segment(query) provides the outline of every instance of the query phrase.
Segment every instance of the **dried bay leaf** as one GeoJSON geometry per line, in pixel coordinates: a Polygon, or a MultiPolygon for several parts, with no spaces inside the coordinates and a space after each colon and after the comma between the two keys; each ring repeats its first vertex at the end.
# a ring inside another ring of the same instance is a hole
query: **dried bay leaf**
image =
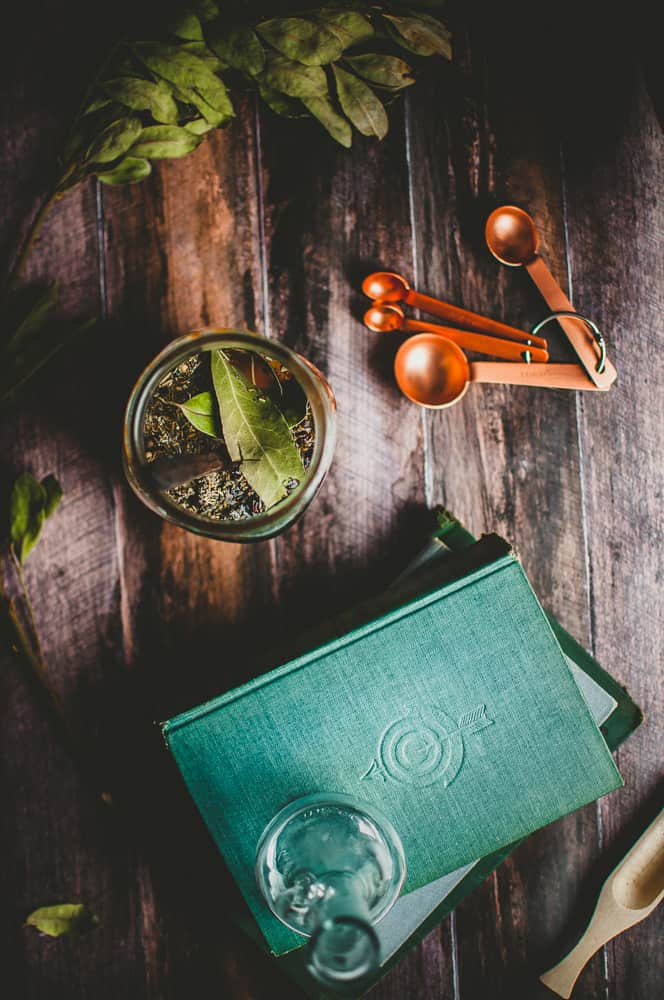
{"type": "Polygon", "coordinates": [[[328,87],[326,74],[320,66],[305,66],[282,55],[269,53],[266,62],[266,67],[259,79],[269,87],[290,97],[303,99],[326,96],[328,87]]]}
{"type": "Polygon", "coordinates": [[[198,136],[203,135],[212,130],[215,126],[202,117],[198,117],[191,120],[182,122],[182,128],[191,133],[198,136]]]}
{"type": "Polygon", "coordinates": [[[224,440],[232,460],[241,462],[241,470],[248,482],[268,509],[287,495],[286,483],[301,480],[304,474],[304,465],[287,423],[279,408],[236,369],[222,350],[213,351],[211,362],[212,378],[222,424],[224,440]]]}
{"type": "Polygon", "coordinates": [[[161,125],[159,126],[150,126],[144,129],[138,141],[130,150],[132,157],[139,157],[156,159],[165,158],[177,158],[188,154],[200,144],[200,137],[185,129],[177,126],[161,125]]]}
{"type": "MultiPolygon", "coordinates": [[[[163,45],[159,43],[139,43],[134,48],[135,53],[148,69],[176,86],[186,98],[197,106],[196,96],[202,97],[206,105],[212,107],[225,118],[230,118],[234,114],[226,86],[202,59],[178,46],[163,45]]],[[[207,118],[204,109],[200,108],[202,114],[207,118]]]]}
{"type": "Polygon", "coordinates": [[[217,403],[214,394],[206,391],[198,394],[182,403],[176,404],[187,419],[196,429],[209,436],[218,438],[222,438],[222,431],[217,403]]]}
{"type": "Polygon", "coordinates": [[[99,925],[99,920],[84,904],[76,903],[63,903],[50,906],[42,907],[32,912],[26,919],[25,925],[34,927],[41,933],[54,938],[69,934],[76,936],[85,934],[99,925]]]}
{"type": "Polygon", "coordinates": [[[139,117],[127,117],[115,122],[104,128],[88,148],[85,158],[87,162],[102,164],[112,162],[127,152],[142,132],[143,127],[139,117]]]}
{"type": "Polygon", "coordinates": [[[108,185],[115,186],[138,182],[150,175],[152,168],[149,160],[131,155],[126,155],[113,170],[97,172],[95,175],[100,182],[108,185]]]}
{"type": "Polygon", "coordinates": [[[346,61],[356,73],[364,79],[378,86],[390,89],[399,89],[413,84],[415,80],[410,76],[411,68],[405,61],[395,56],[374,54],[365,54],[346,58],[346,61]]]}
{"type": "Polygon", "coordinates": [[[136,111],[148,110],[156,121],[163,124],[178,124],[178,109],[168,86],[163,81],[155,82],[137,78],[122,77],[103,82],[102,89],[112,98],[131,110],[136,111]]]}
{"type": "Polygon", "coordinates": [[[288,97],[277,90],[270,87],[263,81],[259,79],[258,86],[260,95],[263,100],[272,111],[281,116],[290,118],[307,117],[300,101],[288,97]]]}
{"type": "Polygon", "coordinates": [[[371,23],[365,15],[355,11],[336,11],[323,8],[320,12],[312,14],[313,21],[322,25],[338,39],[343,51],[351,46],[360,44],[375,35],[375,31],[371,23]]]}
{"type": "Polygon", "coordinates": [[[345,114],[361,134],[369,136],[375,136],[381,141],[387,133],[389,125],[387,113],[381,101],[367,84],[356,76],[336,66],[332,66],[336,82],[339,102],[345,114]]]}
{"type": "Polygon", "coordinates": [[[169,32],[173,35],[184,40],[203,41],[203,32],[201,23],[195,12],[189,9],[186,9],[171,21],[168,26],[169,32]]]}
{"type": "Polygon", "coordinates": [[[333,138],[341,145],[346,148],[350,148],[352,144],[352,130],[349,123],[335,108],[328,96],[303,99],[303,103],[309,111],[324,127],[333,138]]]}
{"type": "Polygon", "coordinates": [[[337,35],[328,29],[324,23],[318,23],[312,19],[300,17],[288,17],[263,21],[256,26],[257,33],[276,50],[286,57],[308,66],[321,66],[340,58],[345,47],[337,35]]]}
{"type": "Polygon", "coordinates": [[[205,33],[207,42],[211,50],[224,62],[234,69],[254,77],[263,71],[265,64],[265,53],[258,37],[252,28],[245,26],[226,27],[223,21],[219,20],[206,26],[205,33]]]}
{"type": "Polygon", "coordinates": [[[417,55],[426,56],[438,54],[449,60],[452,58],[451,33],[443,23],[436,18],[425,14],[419,14],[415,16],[399,16],[388,14],[383,14],[383,18],[387,21],[391,31],[401,45],[417,55]]]}
{"type": "Polygon", "coordinates": [[[179,48],[181,52],[192,54],[201,60],[215,73],[228,68],[228,64],[224,62],[221,58],[210,49],[205,41],[191,41],[180,43],[179,48]]]}

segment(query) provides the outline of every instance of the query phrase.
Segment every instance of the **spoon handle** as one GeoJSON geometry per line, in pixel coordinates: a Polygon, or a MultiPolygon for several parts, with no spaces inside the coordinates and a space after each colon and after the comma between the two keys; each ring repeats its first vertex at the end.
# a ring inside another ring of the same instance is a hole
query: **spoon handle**
{"type": "Polygon", "coordinates": [[[612,919],[614,906],[609,894],[601,893],[596,909],[591,920],[579,941],[558,964],[540,976],[540,981],[551,990],[565,1000],[570,997],[579,975],[592,956],[609,940],[620,932],[621,928],[614,925],[612,919]]]}
{"type": "Polygon", "coordinates": [[[548,345],[545,339],[538,337],[533,337],[527,332],[435,298],[414,291],[410,289],[403,299],[405,303],[430,314],[456,324],[466,329],[482,333],[486,333],[524,343],[530,342],[546,351],[548,345]]]}
{"type": "Polygon", "coordinates": [[[590,381],[581,368],[574,364],[549,364],[543,365],[521,364],[508,364],[496,362],[474,362],[471,366],[471,381],[477,382],[578,390],[605,391],[590,381]]]}
{"type": "Polygon", "coordinates": [[[532,362],[543,363],[548,361],[548,352],[541,348],[495,337],[487,336],[464,330],[416,320],[404,320],[401,325],[401,330],[407,332],[431,332],[445,337],[465,349],[518,362],[523,361],[525,352],[529,350],[532,362]]]}
{"type": "MultiPolygon", "coordinates": [[[[594,342],[588,338],[586,325],[570,317],[560,317],[558,321],[589,377],[598,388],[603,389],[608,388],[616,379],[618,372],[607,358],[602,372],[598,373],[596,369],[599,358],[594,342]]],[[[544,299],[552,311],[576,311],[548,268],[543,259],[538,255],[526,265],[526,269],[544,299]]]]}

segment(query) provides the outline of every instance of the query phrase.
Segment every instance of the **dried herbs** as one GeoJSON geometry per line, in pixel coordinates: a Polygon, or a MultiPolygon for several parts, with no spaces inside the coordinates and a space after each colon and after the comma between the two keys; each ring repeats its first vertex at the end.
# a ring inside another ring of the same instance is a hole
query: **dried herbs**
{"type": "Polygon", "coordinates": [[[313,423],[304,392],[288,370],[278,363],[250,351],[214,351],[192,356],[172,370],[161,382],[147,406],[144,427],[145,454],[148,463],[158,462],[160,483],[164,482],[163,459],[171,455],[173,466],[191,466],[191,459],[176,461],[178,456],[208,456],[217,450],[220,467],[165,490],[171,500],[191,513],[214,520],[238,520],[254,516],[269,509],[292,492],[304,476],[312,454],[314,441],[313,423]]]}

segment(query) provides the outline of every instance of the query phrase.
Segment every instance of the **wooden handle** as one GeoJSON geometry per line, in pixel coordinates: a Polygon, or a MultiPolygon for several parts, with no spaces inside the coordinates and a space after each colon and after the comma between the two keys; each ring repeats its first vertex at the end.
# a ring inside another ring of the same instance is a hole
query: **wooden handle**
{"type": "Polygon", "coordinates": [[[410,288],[403,301],[408,304],[438,317],[457,324],[463,328],[477,332],[490,334],[523,343],[531,340],[534,345],[543,349],[547,350],[547,343],[545,339],[538,337],[534,338],[527,332],[462,308],[414,291],[410,288]]]}
{"type": "Polygon", "coordinates": [[[408,332],[429,332],[444,336],[466,350],[470,350],[514,361],[522,361],[525,350],[530,351],[532,361],[538,363],[544,363],[548,361],[548,352],[538,347],[532,347],[513,341],[483,335],[436,324],[411,319],[402,321],[401,330],[408,332]]]}
{"type": "Polygon", "coordinates": [[[556,994],[566,1000],[570,997],[575,984],[582,970],[590,959],[605,942],[603,935],[596,935],[593,931],[592,922],[577,944],[560,963],[540,976],[540,981],[556,994]]]}
{"type": "Polygon", "coordinates": [[[474,362],[471,366],[471,381],[479,382],[567,389],[602,391],[609,387],[599,387],[589,380],[581,368],[573,364],[549,364],[545,365],[521,364],[506,364],[495,362],[474,362]]]}
{"type": "MultiPolygon", "coordinates": [[[[599,356],[598,350],[593,340],[589,338],[585,324],[570,317],[560,317],[558,321],[589,377],[598,388],[608,388],[616,379],[618,372],[607,358],[602,374],[596,372],[599,356]]],[[[573,306],[556,281],[541,257],[537,256],[525,266],[528,273],[552,311],[575,311],[573,306]]]]}

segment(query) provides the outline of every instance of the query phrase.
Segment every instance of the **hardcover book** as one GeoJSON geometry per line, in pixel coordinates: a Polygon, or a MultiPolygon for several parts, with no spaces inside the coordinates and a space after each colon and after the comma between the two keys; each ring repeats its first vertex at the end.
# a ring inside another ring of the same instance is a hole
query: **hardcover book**
{"type": "Polygon", "coordinates": [[[190,791],[244,895],[272,953],[280,955],[300,946],[304,940],[279,923],[262,901],[253,881],[255,847],[265,825],[286,802],[314,791],[342,791],[374,803],[390,818],[402,837],[408,866],[405,894],[428,886],[450,875],[452,888],[466,878],[471,865],[562,815],[621,785],[620,777],[553,630],[513,553],[503,541],[491,535],[469,549],[469,558],[438,574],[433,587],[418,573],[418,595],[250,683],[163,724],[164,733],[190,791]]]}

